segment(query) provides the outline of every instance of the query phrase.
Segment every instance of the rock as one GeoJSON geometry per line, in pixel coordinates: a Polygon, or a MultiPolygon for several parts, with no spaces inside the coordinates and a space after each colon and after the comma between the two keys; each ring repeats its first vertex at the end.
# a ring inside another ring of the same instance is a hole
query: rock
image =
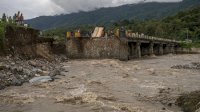
{"type": "Polygon", "coordinates": [[[14,76],[11,82],[11,85],[17,86],[21,86],[22,84],[22,82],[18,79],[15,77],[14,76]]]}
{"type": "Polygon", "coordinates": [[[33,68],[32,71],[38,73],[42,73],[42,70],[37,68],[33,68]]]}
{"type": "Polygon", "coordinates": [[[0,90],[4,89],[5,87],[6,86],[0,85],[0,90]]]}
{"type": "Polygon", "coordinates": [[[6,77],[6,75],[1,73],[0,74],[0,79],[2,79],[6,77]]]}
{"type": "Polygon", "coordinates": [[[34,61],[29,61],[29,65],[33,66],[34,67],[38,66],[36,65],[38,64],[34,61]]]}
{"type": "Polygon", "coordinates": [[[23,69],[24,74],[26,74],[28,76],[32,76],[31,71],[28,69],[23,69]]]}
{"type": "Polygon", "coordinates": [[[35,77],[28,81],[31,82],[29,83],[35,84],[47,82],[52,81],[52,78],[49,76],[38,76],[40,77],[35,77]]]}
{"type": "Polygon", "coordinates": [[[18,72],[23,72],[23,68],[21,67],[17,67],[19,68],[16,68],[18,72]]]}
{"type": "Polygon", "coordinates": [[[189,93],[185,93],[180,96],[176,101],[176,105],[177,105],[182,108],[183,111],[188,112],[194,112],[198,111],[196,112],[200,111],[197,109],[200,109],[200,91],[196,91],[189,93]]]}
{"type": "Polygon", "coordinates": [[[16,64],[14,63],[13,61],[11,64],[12,66],[16,64]]]}
{"type": "Polygon", "coordinates": [[[40,75],[39,74],[35,74],[36,77],[40,77],[40,75]]]}
{"type": "Polygon", "coordinates": [[[2,64],[0,64],[0,70],[3,70],[7,67],[2,64]]]}
{"type": "Polygon", "coordinates": [[[36,71],[38,74],[42,74],[44,72],[40,69],[36,69],[38,70],[36,71]]]}
{"type": "Polygon", "coordinates": [[[60,70],[57,69],[53,71],[49,74],[49,76],[54,77],[58,75],[60,75],[60,70]]]}
{"type": "Polygon", "coordinates": [[[5,65],[6,69],[11,69],[11,66],[9,65],[5,65]]]}
{"type": "Polygon", "coordinates": [[[44,76],[46,76],[50,74],[50,72],[48,71],[42,71],[41,75],[44,76]]]}
{"type": "Polygon", "coordinates": [[[171,67],[171,68],[176,69],[195,69],[199,70],[200,68],[200,63],[198,62],[192,62],[194,63],[183,65],[176,65],[171,67]]]}
{"type": "Polygon", "coordinates": [[[45,66],[42,66],[42,70],[44,70],[44,71],[49,69],[45,66]]]}
{"type": "Polygon", "coordinates": [[[199,109],[194,112],[200,112],[200,107],[199,109]]]}

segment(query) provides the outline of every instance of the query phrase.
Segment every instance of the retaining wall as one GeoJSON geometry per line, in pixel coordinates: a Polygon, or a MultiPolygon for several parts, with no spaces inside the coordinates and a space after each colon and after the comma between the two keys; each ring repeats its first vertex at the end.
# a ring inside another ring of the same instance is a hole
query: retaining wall
{"type": "Polygon", "coordinates": [[[129,51],[129,49],[126,41],[118,38],[112,37],[114,38],[72,38],[66,41],[66,52],[68,57],[71,58],[85,58],[96,59],[111,58],[115,58],[119,59],[124,60],[128,59],[129,51]]]}

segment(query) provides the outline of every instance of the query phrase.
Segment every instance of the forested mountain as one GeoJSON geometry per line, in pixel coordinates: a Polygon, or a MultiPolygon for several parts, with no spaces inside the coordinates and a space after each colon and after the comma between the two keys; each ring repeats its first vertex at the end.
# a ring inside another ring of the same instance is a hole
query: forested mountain
{"type": "Polygon", "coordinates": [[[28,20],[25,21],[33,27],[42,30],[51,29],[61,27],[67,27],[79,25],[93,24],[100,25],[105,25],[116,22],[117,21],[125,19],[129,20],[134,19],[142,20],[155,19],[159,19],[176,14],[178,12],[194,6],[200,5],[200,0],[183,0],[182,2],[166,3],[151,2],[147,3],[142,3],[126,5],[121,6],[117,7],[107,8],[103,8],[88,12],[83,12],[68,14],[64,15],[50,16],[43,16],[28,20]]]}
{"type": "Polygon", "coordinates": [[[190,39],[196,41],[200,41],[200,6],[198,7],[193,8],[183,11],[182,11],[177,14],[173,16],[170,16],[160,20],[156,20],[138,21],[132,20],[128,21],[128,20],[121,21],[114,23],[114,28],[124,26],[127,28],[125,29],[130,29],[134,31],[135,32],[143,33],[147,35],[160,37],[165,38],[170,38],[180,40],[190,39]]]}

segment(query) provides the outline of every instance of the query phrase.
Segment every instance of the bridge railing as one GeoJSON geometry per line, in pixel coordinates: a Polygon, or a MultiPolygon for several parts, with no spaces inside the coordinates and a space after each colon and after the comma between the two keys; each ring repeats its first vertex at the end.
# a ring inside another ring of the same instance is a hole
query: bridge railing
{"type": "Polygon", "coordinates": [[[170,42],[179,43],[182,41],[177,41],[173,39],[168,39],[155,37],[142,34],[139,34],[135,33],[137,34],[133,33],[131,34],[130,35],[129,33],[128,38],[133,39],[135,38],[149,40],[155,41],[159,41],[170,42]]]}

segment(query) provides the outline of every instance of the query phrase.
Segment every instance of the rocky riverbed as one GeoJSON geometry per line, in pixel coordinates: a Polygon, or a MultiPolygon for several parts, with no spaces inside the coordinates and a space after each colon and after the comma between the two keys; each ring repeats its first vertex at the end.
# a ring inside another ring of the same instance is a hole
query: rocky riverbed
{"type": "MultiPolygon", "coordinates": [[[[46,62],[45,60],[45,67],[41,66],[35,66],[35,63],[43,63],[43,60],[30,60],[22,62],[23,68],[29,67],[29,71],[33,72],[34,76],[40,76],[44,73],[40,71],[48,71],[49,75],[58,65],[60,75],[54,75],[55,81],[37,84],[25,83],[21,86],[10,86],[0,91],[0,112],[182,112],[183,110],[186,112],[198,112],[198,104],[199,106],[198,94],[193,97],[187,97],[189,96],[193,96],[194,93],[199,93],[200,87],[200,70],[196,69],[200,60],[200,54],[188,54],[186,55],[169,55],[147,59],[138,60],[122,61],[109,59],[101,60],[80,60],[60,61],[60,63],[46,62]],[[187,102],[192,102],[192,108],[179,108],[187,106],[187,102]],[[32,69],[41,69],[36,71],[32,69]],[[191,98],[195,98],[195,100],[190,100],[191,98]],[[189,66],[190,68],[183,66],[189,66]]],[[[9,67],[3,66],[0,73],[7,70],[6,74],[10,69],[9,67]]],[[[15,64],[8,63],[8,65],[22,65],[14,61],[15,64]]],[[[14,72],[10,71],[13,75],[14,72]]]]}
{"type": "Polygon", "coordinates": [[[19,57],[5,56],[7,57],[0,57],[0,90],[6,88],[4,87],[13,86],[20,86],[24,83],[29,81],[31,78],[39,76],[51,76],[58,75],[60,71],[60,64],[58,64],[62,61],[66,61],[66,58],[62,57],[55,56],[55,60],[51,61],[47,61],[49,60],[38,58],[40,59],[25,60],[19,57]]]}

